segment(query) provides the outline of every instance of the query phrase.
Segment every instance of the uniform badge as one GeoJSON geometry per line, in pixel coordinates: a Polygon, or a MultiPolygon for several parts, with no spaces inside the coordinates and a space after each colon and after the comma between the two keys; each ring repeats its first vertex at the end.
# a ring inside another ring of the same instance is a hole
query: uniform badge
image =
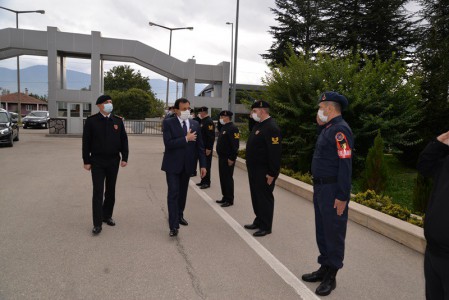
{"type": "Polygon", "coordinates": [[[234,133],[234,137],[235,139],[239,139],[240,135],[239,137],[239,133],[234,133]]]}
{"type": "Polygon", "coordinates": [[[321,101],[325,101],[326,100],[326,96],[324,93],[321,99],[321,101]]]}
{"type": "Polygon", "coordinates": [[[209,125],[208,128],[209,130],[213,130],[213,125],[209,125]]]}
{"type": "Polygon", "coordinates": [[[255,135],[258,135],[260,131],[258,129],[255,133],[255,135]]]}
{"type": "Polygon", "coordinates": [[[353,157],[352,156],[352,150],[351,150],[348,142],[346,137],[344,133],[340,132],[338,132],[335,136],[336,143],[337,147],[337,151],[339,158],[344,159],[353,157]]]}
{"type": "Polygon", "coordinates": [[[118,130],[118,125],[114,125],[114,129],[117,130],[118,130]]]}
{"type": "Polygon", "coordinates": [[[272,139],[272,144],[275,145],[279,144],[279,137],[274,137],[270,138],[272,139]]]}

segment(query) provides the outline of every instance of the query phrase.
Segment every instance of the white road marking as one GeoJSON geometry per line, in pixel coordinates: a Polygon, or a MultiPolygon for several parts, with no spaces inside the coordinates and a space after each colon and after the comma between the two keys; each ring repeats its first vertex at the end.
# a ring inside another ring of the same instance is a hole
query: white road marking
{"type": "Polygon", "coordinates": [[[223,209],[218,205],[215,202],[210,196],[196,186],[196,185],[191,179],[189,185],[202,197],[204,201],[210,205],[219,216],[223,218],[234,231],[264,260],[287,284],[291,286],[300,297],[305,300],[314,299],[321,299],[313,292],[301,281],[284,265],[270,252],[249,233],[233,218],[223,209]]]}

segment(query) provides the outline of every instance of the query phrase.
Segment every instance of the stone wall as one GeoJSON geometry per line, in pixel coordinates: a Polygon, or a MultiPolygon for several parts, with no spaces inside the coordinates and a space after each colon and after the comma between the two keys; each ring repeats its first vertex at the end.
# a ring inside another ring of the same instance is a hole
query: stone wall
{"type": "Polygon", "coordinates": [[[67,134],[67,119],[57,118],[51,118],[49,121],[49,133],[52,134],[67,134]]]}

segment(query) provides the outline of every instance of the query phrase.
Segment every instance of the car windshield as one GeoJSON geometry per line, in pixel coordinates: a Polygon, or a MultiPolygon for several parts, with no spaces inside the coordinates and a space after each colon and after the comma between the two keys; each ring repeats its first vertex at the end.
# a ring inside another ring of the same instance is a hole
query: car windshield
{"type": "Polygon", "coordinates": [[[47,115],[47,113],[45,112],[32,112],[28,115],[30,116],[41,117],[46,117],[47,115]]]}
{"type": "Polygon", "coordinates": [[[0,112],[0,122],[2,123],[9,122],[9,119],[6,113],[2,112],[0,112]]]}

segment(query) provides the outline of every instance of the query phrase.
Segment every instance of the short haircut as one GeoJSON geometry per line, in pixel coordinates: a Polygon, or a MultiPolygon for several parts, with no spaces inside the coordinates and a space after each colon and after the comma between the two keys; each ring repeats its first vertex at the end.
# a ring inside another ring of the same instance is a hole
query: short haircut
{"type": "Polygon", "coordinates": [[[174,106],[175,109],[179,109],[179,104],[182,103],[189,103],[190,106],[190,101],[185,98],[180,98],[176,100],[174,106]]]}
{"type": "Polygon", "coordinates": [[[329,103],[328,104],[333,106],[338,113],[341,113],[342,109],[341,108],[341,104],[337,102],[331,101],[325,101],[329,103]]]}

